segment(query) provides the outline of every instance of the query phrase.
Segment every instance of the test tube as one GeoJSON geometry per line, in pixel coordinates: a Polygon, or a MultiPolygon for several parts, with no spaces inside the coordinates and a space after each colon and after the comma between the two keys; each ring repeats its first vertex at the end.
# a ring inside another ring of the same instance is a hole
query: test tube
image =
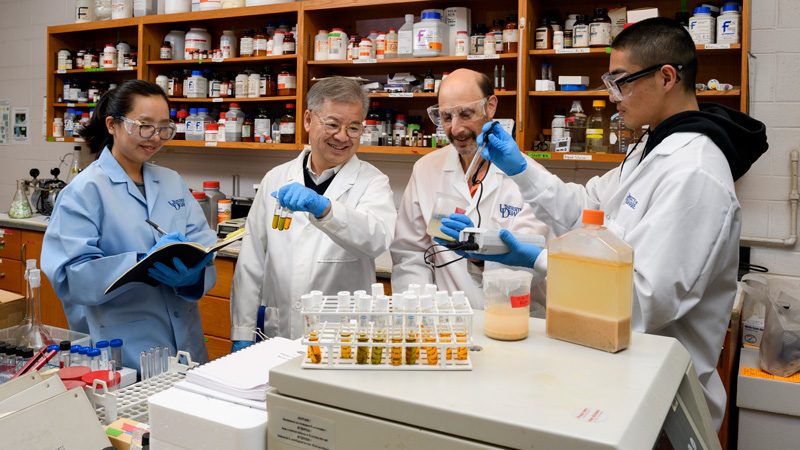
{"type": "MultiPolygon", "coordinates": [[[[404,305],[404,311],[406,315],[405,319],[406,323],[406,343],[411,344],[416,344],[419,338],[418,335],[417,312],[420,302],[419,297],[406,295],[404,305]]],[[[415,365],[419,356],[419,347],[412,345],[406,347],[406,365],[415,365]]]]}
{"type": "Polygon", "coordinates": [[[382,364],[384,345],[387,339],[388,317],[389,313],[388,296],[382,295],[376,298],[373,303],[373,310],[379,313],[375,318],[375,321],[372,339],[373,344],[380,344],[372,346],[371,360],[371,364],[375,365],[382,364]]]}
{"type": "Polygon", "coordinates": [[[280,203],[279,203],[276,198],[276,204],[273,217],[271,227],[272,225],[272,229],[278,229],[279,220],[281,211],[280,203]]]}
{"type": "Polygon", "coordinates": [[[76,366],[80,365],[80,358],[79,351],[81,347],[82,346],[76,345],[72,345],[70,349],[70,366],[76,366]]]}
{"type": "Polygon", "coordinates": [[[153,356],[153,374],[156,376],[161,374],[163,370],[162,367],[162,348],[157,346],[153,348],[152,347],[151,352],[153,356]]]}
{"type": "Polygon", "coordinates": [[[168,372],[169,370],[169,357],[171,356],[171,352],[170,348],[166,346],[162,348],[162,362],[161,364],[162,372],[168,372]]]}
{"type": "Polygon", "coordinates": [[[288,209],[284,207],[280,210],[277,228],[280,231],[285,229],[285,224],[286,218],[288,214],[288,209]]]}
{"type": "Polygon", "coordinates": [[[150,368],[149,363],[148,356],[147,352],[143,351],[140,354],[140,379],[143,381],[150,377],[150,368]]]}
{"type": "Polygon", "coordinates": [[[108,363],[107,371],[108,369],[107,386],[108,390],[112,392],[117,390],[115,363],[112,359],[108,363]]]}
{"type": "MultiPolygon", "coordinates": [[[[56,368],[60,366],[60,356],[59,358],[55,358],[50,360],[46,365],[47,368],[56,368]]],[[[52,351],[56,351],[58,353],[60,350],[60,346],[57,344],[53,344],[47,346],[46,354],[48,354],[52,351]]]]}
{"type": "Polygon", "coordinates": [[[426,356],[426,361],[428,365],[438,365],[438,350],[435,345],[436,339],[436,317],[432,314],[434,311],[434,296],[428,295],[423,295],[420,299],[420,307],[422,342],[430,345],[425,346],[426,356]]]}
{"type": "MultiPolygon", "coordinates": [[[[371,297],[367,295],[365,291],[360,291],[360,294],[356,294],[356,302],[358,318],[357,325],[357,341],[360,343],[367,343],[369,340],[369,316],[371,304],[371,297]]],[[[357,355],[356,360],[357,364],[367,364],[369,359],[369,345],[359,345],[357,348],[357,355]]]]}
{"type": "Polygon", "coordinates": [[[71,362],[71,357],[70,353],[71,347],[71,341],[67,340],[59,342],[59,367],[62,368],[69,367],[71,362]]]}
{"type": "Polygon", "coordinates": [[[312,345],[311,342],[318,342],[319,339],[317,327],[317,315],[309,312],[316,310],[314,309],[320,305],[315,303],[315,294],[305,294],[301,296],[302,307],[306,314],[304,314],[304,331],[306,338],[309,342],[307,352],[307,356],[311,363],[317,364],[321,362],[321,350],[319,345],[312,345]]]}
{"type": "Polygon", "coordinates": [[[123,343],[123,339],[113,339],[110,341],[111,357],[114,361],[116,369],[120,371],[123,367],[122,349],[123,343]]]}
{"type": "Polygon", "coordinates": [[[87,353],[89,360],[89,366],[91,371],[95,371],[100,370],[100,350],[96,348],[91,348],[87,353]]]}
{"type": "Polygon", "coordinates": [[[79,351],[79,358],[80,360],[79,365],[88,367],[89,365],[89,360],[88,355],[89,347],[83,346],[82,346],[79,351]]]}
{"type": "Polygon", "coordinates": [[[384,287],[382,283],[374,283],[372,284],[371,285],[371,293],[373,298],[377,298],[377,296],[385,294],[384,287]]]}
{"type": "Polygon", "coordinates": [[[452,342],[452,331],[450,327],[450,318],[447,314],[452,312],[452,310],[449,296],[447,291],[438,291],[435,296],[435,302],[437,310],[440,314],[438,318],[438,334],[441,344],[447,344],[445,351],[445,360],[452,360],[452,347],[448,345],[452,342]]]}
{"type": "Polygon", "coordinates": [[[392,308],[391,341],[394,344],[391,348],[391,364],[394,366],[398,366],[402,365],[403,359],[403,349],[402,345],[403,337],[403,319],[402,311],[405,300],[405,294],[397,294],[393,296],[392,308]]]}
{"type": "MultiPolygon", "coordinates": [[[[468,357],[468,347],[466,346],[467,338],[467,327],[466,318],[461,314],[455,316],[455,328],[454,326],[455,339],[458,344],[456,359],[459,360],[466,360],[468,357]]],[[[466,310],[466,298],[463,291],[455,291],[452,296],[454,312],[462,312],[466,310]]]]}
{"type": "Polygon", "coordinates": [[[108,366],[108,362],[110,359],[110,352],[109,341],[105,340],[97,341],[95,347],[100,351],[99,359],[99,365],[100,370],[106,370],[108,366]]]}
{"type": "Polygon", "coordinates": [[[337,293],[338,300],[337,307],[337,311],[341,313],[340,318],[340,322],[339,335],[341,344],[340,351],[340,357],[343,359],[352,359],[352,347],[349,345],[345,345],[352,342],[352,332],[350,328],[349,316],[345,313],[349,312],[350,292],[348,291],[341,291],[337,293]]]}
{"type": "Polygon", "coordinates": [[[285,219],[283,227],[283,230],[289,230],[290,226],[292,222],[292,211],[287,208],[284,208],[286,211],[285,219]]]}

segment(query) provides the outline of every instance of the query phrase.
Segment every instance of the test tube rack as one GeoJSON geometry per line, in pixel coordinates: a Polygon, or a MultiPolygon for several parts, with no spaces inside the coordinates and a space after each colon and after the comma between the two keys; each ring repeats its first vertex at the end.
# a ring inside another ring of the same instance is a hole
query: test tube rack
{"type": "Polygon", "coordinates": [[[308,315],[314,316],[317,341],[309,340],[309,332],[305,333],[301,341],[307,347],[307,353],[300,367],[307,369],[430,371],[461,371],[472,370],[472,362],[468,352],[472,342],[472,325],[473,311],[465,297],[464,304],[454,305],[451,296],[446,308],[436,305],[432,311],[421,311],[408,312],[395,307],[395,302],[389,296],[389,311],[376,312],[359,310],[353,297],[349,296],[349,305],[340,309],[338,296],[324,296],[320,305],[310,310],[302,309],[304,323],[308,323],[308,315]],[[368,341],[359,341],[358,316],[368,316],[369,324],[366,333],[368,341]],[[378,317],[383,317],[388,325],[382,329],[385,342],[376,342],[372,339],[381,330],[376,324],[378,317]],[[366,363],[359,363],[359,348],[368,355],[366,363]],[[319,362],[313,361],[312,347],[319,347],[319,362]],[[433,323],[436,330],[429,330],[422,326],[424,322],[433,323]],[[416,334],[416,342],[407,342],[408,333],[416,334]],[[350,357],[343,357],[341,349],[349,347],[350,357]],[[342,332],[350,332],[350,340],[342,340],[342,332]],[[373,363],[374,351],[380,355],[380,362],[373,363]],[[407,327],[413,315],[416,326],[407,327]],[[400,340],[392,341],[393,337],[401,336],[400,340]],[[348,317],[349,321],[343,321],[342,317],[348,317]],[[401,323],[399,327],[392,326],[401,323]]]}
{"type": "Polygon", "coordinates": [[[125,418],[142,422],[148,422],[148,397],[170,388],[178,382],[184,379],[188,370],[198,365],[187,352],[179,351],[176,357],[169,357],[168,370],[159,374],[115,391],[109,391],[105,382],[101,380],[95,380],[93,385],[86,389],[90,401],[95,405],[98,418],[102,424],[109,424],[120,418],[125,418]]]}

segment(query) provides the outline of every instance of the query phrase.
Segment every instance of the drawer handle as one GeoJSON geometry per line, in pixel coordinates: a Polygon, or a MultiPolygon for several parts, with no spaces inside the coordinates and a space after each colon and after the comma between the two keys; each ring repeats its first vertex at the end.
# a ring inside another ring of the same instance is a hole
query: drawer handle
{"type": "Polygon", "coordinates": [[[0,279],[5,278],[6,274],[1,272],[0,273],[0,279]]]}
{"type": "Polygon", "coordinates": [[[20,259],[23,263],[26,261],[27,245],[27,241],[26,243],[22,243],[20,250],[20,259]]]}

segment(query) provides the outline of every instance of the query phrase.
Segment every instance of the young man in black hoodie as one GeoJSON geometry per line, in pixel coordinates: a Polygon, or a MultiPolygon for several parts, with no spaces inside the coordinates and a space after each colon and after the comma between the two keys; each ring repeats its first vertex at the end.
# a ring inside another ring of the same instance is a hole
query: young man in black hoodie
{"type": "MultiPolygon", "coordinates": [[[[649,138],[631,149],[620,166],[584,185],[563,182],[539,164],[526,162],[513,138],[495,126],[482,155],[512,177],[535,215],[559,235],[581,225],[582,209],[602,209],[605,214],[605,225],[634,248],[634,296],[632,330],[675,337],[687,348],[702,384],[714,424],[719,428],[724,415],[726,394],[715,368],[725,335],[736,290],[741,214],[733,184],[768,147],[763,123],[721,105],[698,105],[695,95],[696,58],[694,41],[681,25],[667,18],[644,20],[625,29],[612,44],[609,72],[602,77],[627,126],[636,129],[649,124],[649,138]]],[[[469,256],[546,271],[546,252],[535,246],[521,244],[505,230],[500,233],[512,252],[494,257],[475,255],[469,256]]]]}

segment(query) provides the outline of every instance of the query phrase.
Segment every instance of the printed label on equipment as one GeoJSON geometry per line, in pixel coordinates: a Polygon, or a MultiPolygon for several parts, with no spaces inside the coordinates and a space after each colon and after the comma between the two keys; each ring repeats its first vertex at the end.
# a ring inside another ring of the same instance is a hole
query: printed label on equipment
{"type": "Polygon", "coordinates": [[[528,152],[528,156],[535,159],[551,159],[552,157],[550,153],[544,152],[528,152]]]}
{"type": "Polygon", "coordinates": [[[335,425],[333,421],[321,417],[304,414],[276,407],[270,414],[270,421],[276,421],[275,434],[278,439],[290,445],[308,449],[335,450],[335,425]]]}
{"type": "Polygon", "coordinates": [[[501,55],[497,54],[493,54],[495,55],[468,55],[467,58],[469,60],[478,60],[495,59],[499,59],[501,55]]]}
{"type": "Polygon", "coordinates": [[[705,43],[704,48],[709,50],[714,49],[729,49],[731,48],[730,44],[724,43],[717,43],[715,44],[706,44],[705,43]]]}
{"type": "Polygon", "coordinates": [[[510,300],[512,308],[516,308],[525,307],[530,305],[530,293],[524,295],[514,296],[515,295],[510,296],[510,300]]]}
{"type": "Polygon", "coordinates": [[[583,47],[585,48],[566,48],[556,49],[555,52],[557,54],[570,54],[589,53],[590,51],[591,50],[587,47],[583,47]]]}
{"type": "Polygon", "coordinates": [[[389,93],[389,98],[411,98],[413,97],[413,93],[411,92],[393,92],[389,93]]]}
{"type": "Polygon", "coordinates": [[[212,102],[216,103],[220,103],[223,102],[223,98],[219,97],[218,98],[214,98],[213,97],[212,102]]]}
{"type": "Polygon", "coordinates": [[[592,155],[580,154],[564,154],[563,157],[564,160],[580,160],[589,161],[593,160],[592,155]]]}
{"type": "Polygon", "coordinates": [[[372,64],[377,63],[377,59],[373,58],[359,59],[361,58],[353,60],[353,64],[372,64]]]}
{"type": "Polygon", "coordinates": [[[66,74],[67,72],[67,70],[65,69],[58,69],[57,72],[59,74],[66,74]]]}
{"type": "Polygon", "coordinates": [[[583,408],[575,414],[576,419],[590,423],[595,423],[604,422],[607,418],[607,414],[603,410],[592,408],[583,408]]]}
{"type": "Polygon", "coordinates": [[[208,147],[217,147],[217,142],[215,141],[207,141],[206,143],[205,141],[205,146],[208,147]]]}

